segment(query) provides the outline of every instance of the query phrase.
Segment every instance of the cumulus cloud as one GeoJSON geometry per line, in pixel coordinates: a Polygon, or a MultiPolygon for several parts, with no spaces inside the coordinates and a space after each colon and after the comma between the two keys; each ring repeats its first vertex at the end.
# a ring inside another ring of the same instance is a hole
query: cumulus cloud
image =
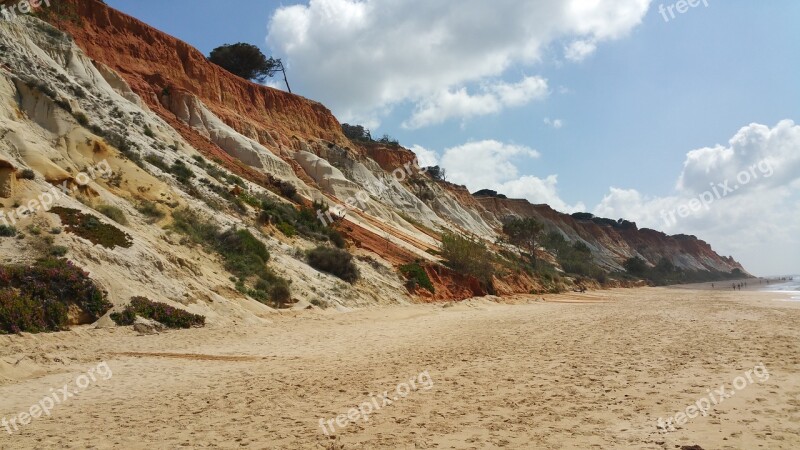
{"type": "Polygon", "coordinates": [[[438,159],[438,154],[419,145],[414,145],[409,149],[414,152],[417,158],[420,167],[430,167],[435,166],[439,164],[438,159]]]}
{"type": "Polygon", "coordinates": [[[509,180],[496,186],[498,191],[503,193],[511,198],[523,198],[535,204],[546,204],[559,211],[566,213],[584,211],[586,208],[584,204],[580,202],[574,205],[569,205],[561,199],[557,191],[557,185],[558,179],[557,175],[550,175],[543,179],[533,176],[525,176],[515,179],[509,180]]]}
{"type": "Polygon", "coordinates": [[[508,107],[517,107],[522,106],[534,100],[543,98],[548,95],[547,81],[539,77],[527,77],[518,83],[511,84],[502,82],[482,87],[482,94],[470,95],[465,87],[453,92],[446,90],[420,101],[409,119],[402,124],[403,128],[416,129],[442,123],[451,118],[466,118],[497,113],[508,107]]]}
{"type": "Polygon", "coordinates": [[[565,47],[565,57],[569,60],[575,62],[581,62],[590,55],[594,53],[597,47],[595,42],[591,40],[577,40],[565,47]]]}
{"type": "Polygon", "coordinates": [[[504,143],[494,140],[471,142],[458,146],[445,149],[441,158],[440,165],[446,169],[448,181],[465,185],[473,192],[482,189],[491,189],[515,198],[524,198],[536,204],[545,203],[560,211],[571,212],[585,209],[584,204],[569,205],[560,199],[557,192],[557,175],[551,175],[543,179],[528,175],[520,175],[517,163],[524,159],[535,159],[540,156],[539,152],[528,147],[504,143]]]}
{"type": "Polygon", "coordinates": [[[710,241],[715,248],[726,254],[733,254],[742,259],[746,267],[765,275],[776,274],[783,268],[800,269],[797,257],[800,252],[800,143],[800,126],[789,120],[784,120],[773,127],[757,124],[745,126],[725,145],[703,148],[688,152],[674,192],[665,197],[648,197],[633,189],[612,188],[593,211],[597,215],[614,218],[622,217],[636,221],[639,225],[673,233],[695,234],[710,241]]]}
{"type": "Polygon", "coordinates": [[[299,93],[327,104],[344,121],[374,123],[398,105],[410,102],[414,107],[413,115],[406,122],[409,127],[431,125],[450,119],[494,113],[507,107],[519,106],[541,97],[543,79],[528,77],[506,84],[490,81],[500,79],[511,67],[529,66],[539,61],[547,48],[557,42],[572,42],[566,49],[571,60],[586,58],[601,42],[623,37],[639,24],[649,8],[650,0],[620,0],[612,2],[577,0],[543,0],[532,2],[513,0],[465,0],[458,2],[447,0],[312,0],[307,4],[279,7],[271,18],[267,40],[275,55],[284,59],[299,93]],[[465,106],[463,115],[454,106],[465,106]]]}

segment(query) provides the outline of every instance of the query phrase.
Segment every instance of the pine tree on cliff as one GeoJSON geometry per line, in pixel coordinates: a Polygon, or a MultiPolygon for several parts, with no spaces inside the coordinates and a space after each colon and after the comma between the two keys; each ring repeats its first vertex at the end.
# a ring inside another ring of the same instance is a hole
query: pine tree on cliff
{"type": "Polygon", "coordinates": [[[256,81],[260,83],[264,81],[267,77],[272,77],[279,72],[283,74],[287,89],[291,93],[284,67],[281,60],[272,57],[268,58],[263,54],[259,48],[253,45],[245,43],[239,43],[235,44],[227,44],[216,48],[210,53],[209,58],[211,62],[244,79],[256,81]]]}

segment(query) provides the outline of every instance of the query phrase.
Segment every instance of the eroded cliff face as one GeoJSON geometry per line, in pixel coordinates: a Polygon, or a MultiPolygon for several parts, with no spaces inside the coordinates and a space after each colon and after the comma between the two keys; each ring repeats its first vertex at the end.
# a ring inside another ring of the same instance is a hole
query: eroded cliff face
{"type": "MultiPolygon", "coordinates": [[[[293,299],[340,308],[419,301],[457,300],[490,293],[479,281],[443,267],[438,253],[441,231],[454,231],[480,237],[492,246],[498,237],[502,219],[509,216],[533,217],[572,240],[586,241],[596,260],[612,271],[630,256],[641,256],[652,263],[665,256],[681,268],[730,271],[740,265],[718,255],[705,243],[689,237],[673,238],[651,230],[624,230],[579,222],[546,206],[524,201],[474,197],[463,187],[433,180],[416,166],[414,153],[402,148],[350,142],[329,110],[314,101],[239,79],[214,65],[194,48],[96,0],[62,0],[39,14],[56,28],[31,16],[0,24],[0,131],[0,202],[6,212],[63,183],[79,187],[61,194],[52,203],[99,217],[98,205],[113,205],[126,213],[130,223],[114,225],[131,237],[132,247],[102,248],[67,232],[56,237],[57,244],[70,248],[69,257],[85,268],[106,288],[113,303],[123,305],[132,295],[149,295],[205,315],[213,322],[262,319],[271,309],[237,290],[219,257],[186,245],[170,228],[170,213],[185,206],[200,212],[221,227],[246,227],[269,247],[272,268],[292,282],[293,299]],[[225,178],[242,177],[234,195],[262,198],[290,207],[324,200],[339,219],[335,225],[345,236],[363,278],[353,286],[309,267],[303,253],[318,244],[309,239],[280,232],[275,225],[258,222],[259,209],[251,204],[232,204],[225,178]],[[424,267],[435,288],[435,293],[408,288],[397,267],[416,261],[424,267]],[[77,174],[100,163],[108,164],[109,174],[76,185],[77,174]],[[166,217],[154,220],[141,211],[143,202],[152,202],[166,217]],[[194,176],[180,181],[170,171],[175,164],[189,166],[194,176]],[[298,192],[291,202],[277,194],[287,183],[298,192]],[[20,176],[24,169],[32,170],[34,178],[20,176]]],[[[494,280],[494,293],[501,295],[542,291],[540,279],[521,273],[505,273],[494,280]]],[[[46,229],[61,226],[58,216],[41,207],[18,216],[15,226],[46,229]]],[[[21,262],[34,253],[35,241],[0,239],[6,262],[21,262]]]]}

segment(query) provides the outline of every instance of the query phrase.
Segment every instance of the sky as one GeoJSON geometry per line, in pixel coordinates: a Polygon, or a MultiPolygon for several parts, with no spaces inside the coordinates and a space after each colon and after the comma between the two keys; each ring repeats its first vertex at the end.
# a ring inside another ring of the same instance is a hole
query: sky
{"type": "MultiPolygon", "coordinates": [[[[387,133],[416,152],[422,163],[445,167],[449,181],[465,185],[472,191],[487,188],[567,212],[587,211],[603,217],[624,218],[670,234],[692,234],[709,242],[720,254],[733,256],[757,276],[800,273],[800,58],[800,2],[793,0],[752,1],[746,0],[533,0],[347,0],[198,2],[186,0],[106,0],[111,5],[193,45],[206,54],[224,43],[249,42],[285,62],[292,91],[327,105],[341,122],[366,125],[375,137],[387,133]]],[[[283,89],[277,78],[266,83],[283,89]]]]}

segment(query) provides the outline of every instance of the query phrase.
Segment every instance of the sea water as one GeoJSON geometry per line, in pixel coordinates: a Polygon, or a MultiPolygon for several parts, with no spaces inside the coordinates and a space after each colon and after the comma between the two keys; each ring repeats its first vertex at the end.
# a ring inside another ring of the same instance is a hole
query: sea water
{"type": "Polygon", "coordinates": [[[782,282],[770,285],[764,288],[765,291],[772,292],[795,294],[791,297],[791,301],[800,301],[800,276],[789,276],[787,281],[782,282]]]}

